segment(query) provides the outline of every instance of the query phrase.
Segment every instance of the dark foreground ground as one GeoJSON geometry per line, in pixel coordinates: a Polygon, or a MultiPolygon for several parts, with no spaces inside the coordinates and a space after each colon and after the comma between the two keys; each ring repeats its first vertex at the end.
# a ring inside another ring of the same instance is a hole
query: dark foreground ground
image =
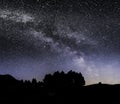
{"type": "Polygon", "coordinates": [[[9,103],[16,104],[54,104],[120,104],[120,85],[114,85],[100,84],[102,83],[86,86],[69,86],[64,88],[58,87],[53,89],[45,87],[44,87],[42,83],[32,83],[32,84],[28,82],[23,83],[22,81],[17,81],[11,77],[9,76],[6,77],[1,79],[0,77],[0,81],[1,83],[0,86],[0,104],[11,104],[9,103]],[[4,78],[4,83],[3,81],[4,78]],[[9,78],[9,83],[8,81],[9,78]],[[5,82],[6,81],[8,82],[5,82]]]}
{"type": "Polygon", "coordinates": [[[61,89],[55,92],[56,91],[48,91],[45,89],[39,89],[35,88],[27,89],[28,88],[21,89],[23,88],[14,89],[14,87],[12,88],[4,88],[0,90],[0,104],[5,103],[12,103],[19,104],[17,103],[25,104],[23,103],[30,104],[45,104],[43,103],[52,104],[64,104],[68,103],[77,104],[85,104],[87,103],[94,104],[92,103],[97,104],[99,103],[104,104],[120,104],[120,86],[118,85],[113,85],[115,86],[110,85],[106,85],[102,84],[101,85],[97,84],[98,85],[84,86],[86,87],[77,88],[67,89],[61,90],[61,89]]]}

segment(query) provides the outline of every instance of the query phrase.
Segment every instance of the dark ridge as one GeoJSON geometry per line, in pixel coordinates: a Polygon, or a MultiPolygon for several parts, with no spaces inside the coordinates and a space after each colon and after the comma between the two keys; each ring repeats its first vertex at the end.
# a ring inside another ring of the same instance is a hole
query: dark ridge
{"type": "Polygon", "coordinates": [[[14,103],[16,104],[16,101],[22,104],[24,103],[31,104],[38,104],[42,103],[49,104],[47,103],[54,104],[79,104],[86,104],[84,103],[96,104],[100,103],[102,104],[106,103],[107,104],[119,104],[120,102],[119,96],[120,94],[120,86],[119,84],[113,85],[103,84],[100,82],[96,84],[92,85],[84,86],[85,85],[85,81],[84,78],[81,73],[77,73],[73,71],[69,71],[68,73],[60,72],[58,72],[58,71],[53,74],[47,74],[44,78],[42,82],[37,82],[36,78],[31,81],[16,80],[15,78],[9,75],[0,75],[0,103],[3,104],[14,103]]]}
{"type": "Polygon", "coordinates": [[[8,81],[9,80],[13,81],[17,81],[15,78],[8,74],[4,75],[0,75],[0,80],[4,80],[8,81]]]}

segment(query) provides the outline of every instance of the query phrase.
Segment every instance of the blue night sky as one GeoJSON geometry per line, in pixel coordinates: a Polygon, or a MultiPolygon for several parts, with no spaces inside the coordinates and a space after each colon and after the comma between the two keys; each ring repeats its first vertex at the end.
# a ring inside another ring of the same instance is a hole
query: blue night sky
{"type": "Polygon", "coordinates": [[[10,0],[0,0],[0,74],[9,74],[13,75],[16,79],[24,79],[30,80],[33,78],[37,78],[38,80],[42,80],[45,74],[50,73],[57,71],[66,71],[73,70],[77,72],[81,72],[85,78],[87,84],[91,84],[99,82],[107,83],[112,84],[116,83],[120,83],[120,0],[10,0]]]}

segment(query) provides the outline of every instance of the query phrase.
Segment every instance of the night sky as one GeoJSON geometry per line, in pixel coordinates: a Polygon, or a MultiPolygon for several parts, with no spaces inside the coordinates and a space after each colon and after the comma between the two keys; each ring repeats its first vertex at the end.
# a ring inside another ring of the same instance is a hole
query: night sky
{"type": "Polygon", "coordinates": [[[120,0],[0,0],[0,74],[9,74],[13,75],[17,79],[31,80],[33,78],[37,78],[37,80],[42,80],[45,74],[50,73],[57,71],[62,71],[68,72],[69,70],[73,70],[77,72],[81,72],[85,78],[87,84],[91,84],[99,82],[107,83],[112,84],[116,83],[120,83],[120,0]]]}

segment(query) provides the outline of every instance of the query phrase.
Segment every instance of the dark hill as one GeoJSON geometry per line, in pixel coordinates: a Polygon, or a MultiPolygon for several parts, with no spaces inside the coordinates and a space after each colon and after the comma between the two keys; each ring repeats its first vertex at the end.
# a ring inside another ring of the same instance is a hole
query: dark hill
{"type": "Polygon", "coordinates": [[[0,81],[1,85],[8,84],[6,85],[10,84],[10,85],[14,84],[18,82],[15,78],[10,75],[6,74],[8,75],[0,75],[0,81]]]}
{"type": "Polygon", "coordinates": [[[14,103],[16,104],[16,101],[22,104],[22,103],[33,104],[38,104],[42,103],[44,104],[48,103],[57,104],[68,104],[66,103],[73,104],[83,104],[87,103],[94,104],[105,104],[103,103],[110,104],[120,104],[120,85],[111,85],[99,83],[97,84],[86,86],[83,85],[84,80],[83,80],[83,76],[80,74],[79,74],[73,73],[73,75],[70,73],[66,76],[66,74],[57,72],[58,73],[53,74],[54,78],[53,76],[54,79],[52,79],[52,75],[47,75],[45,82],[38,82],[34,79],[32,82],[28,81],[21,81],[17,80],[13,77],[9,75],[0,75],[0,103],[3,104],[10,103],[14,103]],[[80,75],[81,77],[76,76],[79,78],[82,78],[83,81],[77,79],[78,80],[73,80],[72,77],[75,74],[76,75],[80,75]],[[63,75],[63,78],[67,78],[66,80],[62,79],[62,77],[63,75]],[[60,78],[56,76],[57,75],[61,76],[60,78]],[[83,84],[78,84],[78,82],[80,82],[83,84]],[[70,76],[70,81],[69,79],[68,75],[70,76]],[[65,82],[67,80],[70,82],[65,82]],[[62,83],[61,81],[63,80],[64,80],[62,83]],[[60,84],[59,85],[59,81],[60,81],[60,84]],[[62,84],[64,84],[65,85],[61,85],[62,84]],[[49,79],[50,77],[50,81],[49,79]],[[52,83],[52,87],[51,85],[52,83]]]}
{"type": "Polygon", "coordinates": [[[8,74],[4,75],[0,75],[0,81],[4,80],[7,81],[17,81],[15,78],[8,74]]]}

